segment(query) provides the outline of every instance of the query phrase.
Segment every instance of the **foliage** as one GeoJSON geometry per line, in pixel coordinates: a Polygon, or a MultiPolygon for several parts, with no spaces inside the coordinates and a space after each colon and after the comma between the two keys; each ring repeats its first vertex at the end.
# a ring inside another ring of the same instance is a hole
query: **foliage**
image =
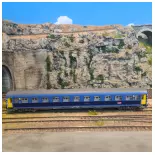
{"type": "Polygon", "coordinates": [[[93,72],[94,74],[94,69],[91,68],[90,70],[89,68],[90,80],[94,80],[94,76],[93,72]]]}
{"type": "Polygon", "coordinates": [[[101,74],[97,76],[96,80],[101,80],[102,84],[104,81],[104,76],[101,74]]]}
{"type": "Polygon", "coordinates": [[[73,80],[75,84],[77,80],[77,75],[75,74],[75,70],[74,68],[73,75],[73,80]]]}
{"type": "Polygon", "coordinates": [[[139,42],[139,46],[143,48],[146,48],[146,53],[148,54],[152,54],[152,46],[149,44],[145,42],[139,42]]]}
{"type": "Polygon", "coordinates": [[[67,42],[66,42],[63,44],[67,47],[68,47],[72,46],[67,42]]]}
{"type": "Polygon", "coordinates": [[[98,115],[98,112],[97,114],[96,110],[91,111],[90,109],[88,112],[88,115],[98,115]]]}
{"type": "Polygon", "coordinates": [[[120,40],[120,44],[118,46],[119,49],[123,49],[121,48],[125,45],[123,40],[120,40]]]}
{"type": "Polygon", "coordinates": [[[50,72],[51,70],[50,66],[51,68],[51,63],[49,55],[48,55],[46,59],[46,66],[47,72],[50,72]]]}
{"type": "Polygon", "coordinates": [[[52,87],[50,81],[50,76],[48,72],[47,74],[47,81],[46,86],[47,84],[47,89],[51,89],[52,87]]]}
{"type": "Polygon", "coordinates": [[[135,66],[134,69],[136,72],[144,71],[139,67],[141,66],[135,66]]]}
{"type": "Polygon", "coordinates": [[[55,35],[54,34],[50,34],[46,37],[48,38],[55,39],[55,35]]]}
{"type": "Polygon", "coordinates": [[[65,77],[68,77],[68,74],[66,70],[64,72],[65,77]]]}
{"type": "Polygon", "coordinates": [[[152,66],[152,54],[148,59],[148,64],[152,66]]]}
{"type": "Polygon", "coordinates": [[[69,38],[71,42],[74,42],[75,37],[74,37],[72,33],[70,36],[67,37],[69,38]]]}
{"type": "Polygon", "coordinates": [[[124,36],[122,34],[118,33],[113,37],[116,38],[123,38],[124,36]]]}
{"type": "Polygon", "coordinates": [[[71,52],[70,54],[69,52],[70,64],[70,68],[76,68],[75,64],[77,63],[76,57],[73,57],[71,52]]]}
{"type": "Polygon", "coordinates": [[[67,86],[69,86],[69,82],[64,81],[60,76],[61,74],[61,72],[59,72],[57,77],[58,83],[61,87],[61,89],[63,89],[67,86]]]}

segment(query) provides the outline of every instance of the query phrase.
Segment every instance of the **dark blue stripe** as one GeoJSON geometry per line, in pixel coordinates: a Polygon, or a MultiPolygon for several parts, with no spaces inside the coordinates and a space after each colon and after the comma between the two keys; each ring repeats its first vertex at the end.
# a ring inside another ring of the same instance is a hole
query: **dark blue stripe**
{"type": "Polygon", "coordinates": [[[55,106],[53,107],[63,106],[67,106],[65,107],[70,106],[96,106],[94,105],[98,106],[101,105],[107,107],[107,106],[112,107],[110,106],[115,106],[117,107],[118,105],[129,106],[136,105],[140,105],[140,101],[125,102],[125,101],[121,103],[123,104],[118,104],[118,102],[114,101],[109,101],[107,102],[91,102],[93,103],[89,102],[90,103],[84,102],[74,102],[70,103],[72,102],[60,103],[28,103],[14,104],[12,105],[16,108],[23,107],[27,108],[25,107],[47,107],[51,106],[49,107],[55,106]]]}

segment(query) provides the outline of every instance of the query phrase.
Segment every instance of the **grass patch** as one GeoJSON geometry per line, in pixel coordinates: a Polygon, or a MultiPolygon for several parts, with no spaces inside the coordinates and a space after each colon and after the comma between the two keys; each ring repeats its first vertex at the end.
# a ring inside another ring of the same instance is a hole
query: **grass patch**
{"type": "Polygon", "coordinates": [[[100,121],[96,121],[95,124],[98,126],[104,126],[104,121],[102,120],[98,120],[100,121]]]}
{"type": "Polygon", "coordinates": [[[115,38],[122,38],[125,37],[121,34],[117,33],[114,37],[115,38]]]}
{"type": "Polygon", "coordinates": [[[148,59],[148,64],[152,66],[152,57],[151,55],[148,59]]]}
{"type": "Polygon", "coordinates": [[[90,109],[88,112],[88,115],[98,115],[98,112],[97,114],[96,110],[91,111],[90,109]]]}
{"type": "Polygon", "coordinates": [[[143,42],[139,42],[139,46],[143,48],[146,48],[146,53],[148,54],[152,54],[152,46],[150,44],[143,42]]]}
{"type": "Polygon", "coordinates": [[[6,108],[6,102],[3,98],[2,103],[2,108],[6,108]]]}

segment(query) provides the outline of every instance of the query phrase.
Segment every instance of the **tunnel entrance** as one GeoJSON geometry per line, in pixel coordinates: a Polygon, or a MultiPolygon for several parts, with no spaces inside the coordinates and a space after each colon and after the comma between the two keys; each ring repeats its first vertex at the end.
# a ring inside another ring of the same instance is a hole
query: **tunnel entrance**
{"type": "Polygon", "coordinates": [[[152,31],[146,30],[142,31],[138,34],[138,40],[142,42],[146,43],[152,46],[152,31]]]}
{"type": "Polygon", "coordinates": [[[12,83],[12,79],[11,74],[9,70],[6,66],[2,65],[2,93],[6,93],[11,90],[12,90],[13,86],[12,83]]]}

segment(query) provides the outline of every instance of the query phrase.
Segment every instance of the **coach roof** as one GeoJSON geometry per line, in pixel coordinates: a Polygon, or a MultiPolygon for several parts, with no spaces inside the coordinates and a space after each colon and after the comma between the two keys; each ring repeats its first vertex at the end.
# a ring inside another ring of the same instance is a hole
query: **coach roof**
{"type": "Polygon", "coordinates": [[[91,88],[86,88],[84,89],[60,89],[46,90],[40,89],[42,90],[25,90],[11,91],[6,94],[9,95],[14,95],[18,94],[19,95],[34,94],[65,94],[70,93],[68,94],[84,93],[99,93],[103,92],[101,93],[112,92],[142,92],[146,93],[147,91],[146,89],[136,88],[104,88],[100,89],[96,88],[92,89],[93,88],[89,89],[91,88]]]}

